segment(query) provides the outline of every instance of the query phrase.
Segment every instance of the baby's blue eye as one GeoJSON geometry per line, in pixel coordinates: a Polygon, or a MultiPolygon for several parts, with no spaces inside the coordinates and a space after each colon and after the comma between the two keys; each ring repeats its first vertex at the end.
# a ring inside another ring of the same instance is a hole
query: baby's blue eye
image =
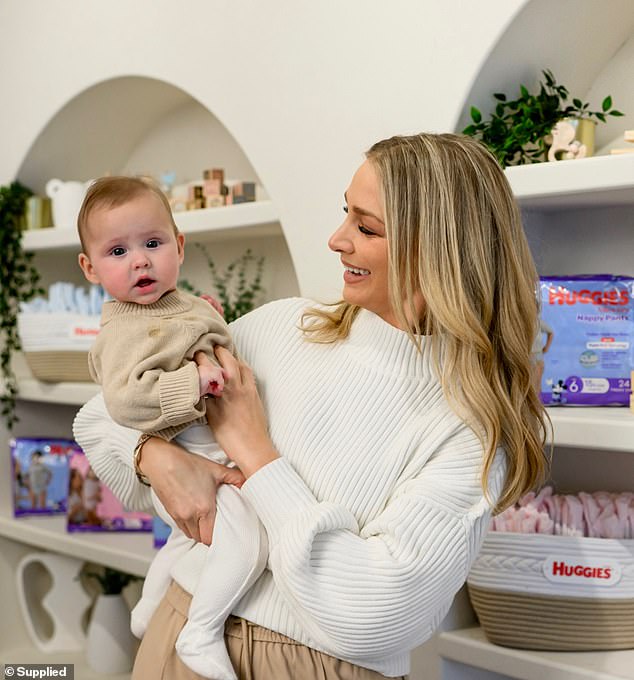
{"type": "Polygon", "coordinates": [[[343,208],[344,213],[348,214],[349,210],[348,212],[348,206],[346,205],[344,205],[343,208]]]}
{"type": "Polygon", "coordinates": [[[126,252],[124,248],[122,247],[116,247],[111,250],[112,255],[117,256],[115,257],[122,256],[126,252]]]}
{"type": "Polygon", "coordinates": [[[157,248],[159,245],[159,241],[156,239],[151,239],[146,243],[146,247],[149,248],[157,248]]]}

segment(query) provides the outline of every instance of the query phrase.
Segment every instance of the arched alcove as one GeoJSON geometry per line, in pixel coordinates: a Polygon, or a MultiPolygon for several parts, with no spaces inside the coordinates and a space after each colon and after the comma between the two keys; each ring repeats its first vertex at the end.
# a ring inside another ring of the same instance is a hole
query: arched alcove
{"type": "Polygon", "coordinates": [[[56,113],[40,133],[27,153],[18,174],[19,179],[36,191],[41,191],[49,177],[84,180],[110,172],[145,172],[155,175],[170,169],[176,171],[178,183],[200,178],[204,169],[210,167],[225,167],[228,176],[257,182],[257,175],[240,145],[216,116],[185,91],[164,81],[146,77],[129,76],[115,78],[98,83],[78,94],[56,113]]]}
{"type": "MultiPolygon", "coordinates": [[[[44,195],[46,182],[51,178],[85,181],[106,174],[145,174],[159,179],[165,171],[174,171],[178,185],[201,179],[206,168],[223,168],[227,179],[250,181],[258,183],[258,199],[267,198],[258,174],[240,144],[218,117],[190,94],[170,83],[150,77],[124,76],[101,81],[77,94],[54,114],[32,143],[19,169],[18,179],[37,193],[44,195]]],[[[299,288],[295,271],[285,238],[279,229],[272,236],[270,228],[259,234],[255,228],[247,240],[228,231],[222,236],[222,246],[218,246],[218,238],[200,231],[187,237],[188,243],[205,242],[220,268],[249,248],[266,259],[263,281],[267,299],[297,294],[299,288]]],[[[45,253],[38,253],[36,262],[46,284],[61,278],[81,283],[82,277],[74,261],[75,253],[61,253],[53,259],[45,253]]],[[[209,279],[202,253],[189,246],[182,274],[196,286],[209,291],[209,279]]]]}
{"type": "Polygon", "coordinates": [[[600,108],[601,100],[610,93],[617,107],[629,115],[625,118],[611,118],[608,124],[597,126],[597,153],[618,141],[626,127],[631,127],[634,119],[634,90],[631,86],[632,59],[627,60],[627,55],[634,55],[632,40],[634,32],[634,4],[629,0],[613,0],[608,7],[603,3],[592,0],[529,0],[515,16],[489,53],[475,77],[455,126],[458,132],[468,124],[470,106],[476,106],[487,116],[493,110],[495,102],[492,96],[493,92],[505,92],[510,98],[519,95],[519,85],[523,84],[530,89],[535,87],[543,69],[550,69],[560,84],[565,85],[573,96],[590,101],[592,107],[600,108]],[[624,59],[630,71],[623,67],[624,59]]]}

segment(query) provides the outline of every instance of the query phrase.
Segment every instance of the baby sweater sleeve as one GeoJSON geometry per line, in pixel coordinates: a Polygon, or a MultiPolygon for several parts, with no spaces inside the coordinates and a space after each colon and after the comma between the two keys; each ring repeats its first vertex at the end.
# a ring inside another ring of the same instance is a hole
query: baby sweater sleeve
{"type": "Polygon", "coordinates": [[[78,412],[73,423],[73,436],[85,453],[96,474],[121,501],[131,510],[144,511],[153,511],[150,488],[139,483],[133,468],[133,451],[141,432],[117,424],[110,418],[106,409],[102,394],[98,394],[85,404],[78,412]]]}
{"type": "MultiPolygon", "coordinates": [[[[102,329],[90,355],[90,368],[101,384],[109,413],[116,422],[124,426],[156,434],[170,440],[186,425],[204,417],[205,411],[204,401],[201,397],[197,366],[192,360],[194,353],[200,349],[213,357],[214,342],[222,337],[220,333],[200,332],[197,324],[158,320],[153,329],[148,326],[145,319],[115,319],[102,329]]],[[[204,329],[202,322],[198,325],[204,329]]]]}
{"type": "MultiPolygon", "coordinates": [[[[455,594],[462,585],[488,527],[491,508],[478,489],[480,479],[474,474],[466,484],[464,470],[456,476],[456,464],[470,448],[471,460],[481,461],[481,449],[470,440],[458,436],[446,443],[424,467],[417,478],[408,482],[391,500],[380,514],[363,527],[359,526],[353,514],[342,505],[317,500],[286,459],[281,458],[263,467],[241,487],[267,529],[270,549],[269,564],[276,584],[296,619],[320,648],[337,657],[355,661],[378,659],[412,649],[426,640],[434,633],[447,612],[455,594]],[[479,499],[465,508],[465,499],[479,499]]],[[[492,493],[498,494],[503,478],[502,465],[498,462],[491,480],[492,493]]]]}

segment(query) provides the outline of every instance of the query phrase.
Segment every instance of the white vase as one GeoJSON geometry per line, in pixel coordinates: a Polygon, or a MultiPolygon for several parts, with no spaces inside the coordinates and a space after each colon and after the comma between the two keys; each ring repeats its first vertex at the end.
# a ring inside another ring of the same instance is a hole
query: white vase
{"type": "Polygon", "coordinates": [[[85,634],[82,625],[83,618],[92,600],[84,590],[79,580],[79,575],[84,562],[70,557],[42,552],[26,554],[18,564],[16,570],[17,593],[26,628],[35,645],[44,652],[70,651],[83,649],[85,642],[85,634]],[[42,595],[48,581],[50,585],[42,595]]]}
{"type": "Polygon", "coordinates": [[[83,200],[91,182],[67,181],[63,181],[55,178],[49,180],[46,185],[46,194],[52,201],[52,213],[54,226],[58,228],[76,229],[77,223],[77,219],[83,200]]]}
{"type": "Polygon", "coordinates": [[[121,594],[114,595],[100,595],[97,599],[88,628],[86,655],[88,663],[92,669],[99,673],[108,674],[126,673],[131,670],[136,652],[137,642],[130,630],[130,611],[121,594]]]}

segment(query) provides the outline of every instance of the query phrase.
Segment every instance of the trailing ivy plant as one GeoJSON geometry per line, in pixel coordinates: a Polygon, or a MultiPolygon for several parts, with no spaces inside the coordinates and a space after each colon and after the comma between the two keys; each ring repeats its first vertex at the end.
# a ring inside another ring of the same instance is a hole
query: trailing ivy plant
{"type": "Polygon", "coordinates": [[[22,349],[17,328],[17,321],[20,302],[30,300],[36,295],[45,292],[38,286],[40,277],[32,262],[34,253],[24,251],[22,244],[22,233],[24,225],[26,202],[33,192],[16,180],[9,185],[0,187],[0,367],[2,382],[0,393],[1,414],[9,430],[18,421],[15,412],[17,384],[11,363],[13,353],[22,349]]]}
{"type": "MultiPolygon", "coordinates": [[[[264,262],[264,256],[256,257],[249,248],[240,256],[228,264],[224,271],[220,272],[203,244],[196,242],[195,246],[201,250],[206,260],[213,288],[223,308],[225,320],[229,323],[250,311],[256,306],[258,295],[263,291],[262,282],[262,277],[264,262]]],[[[200,291],[193,287],[187,279],[181,279],[178,286],[198,296],[203,295],[200,291]]]]}
{"type": "Polygon", "coordinates": [[[578,118],[606,122],[608,116],[624,116],[622,112],[612,108],[612,99],[610,95],[603,99],[600,111],[590,110],[590,104],[575,97],[569,102],[569,91],[565,86],[559,85],[550,70],[544,70],[537,94],[531,94],[524,85],[520,85],[520,96],[510,101],[504,93],[497,93],[493,95],[497,103],[490,119],[485,121],[480,110],[472,106],[470,112],[472,123],[464,129],[463,133],[478,138],[488,146],[497,157],[502,166],[515,165],[540,162],[545,160],[547,149],[546,137],[558,121],[564,118],[578,118]]]}

